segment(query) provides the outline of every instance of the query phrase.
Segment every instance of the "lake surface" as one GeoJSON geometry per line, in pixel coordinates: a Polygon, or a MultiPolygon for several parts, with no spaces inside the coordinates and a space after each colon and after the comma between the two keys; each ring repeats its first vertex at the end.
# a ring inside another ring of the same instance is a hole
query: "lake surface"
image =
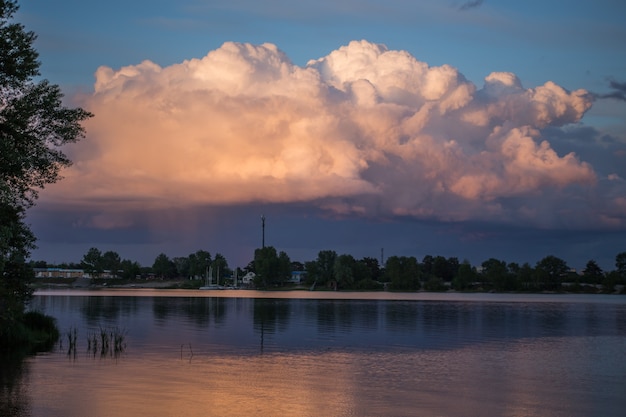
{"type": "Polygon", "coordinates": [[[626,409],[626,297],[595,295],[549,295],[352,293],[140,290],[108,291],[39,291],[31,307],[57,317],[62,339],[53,352],[34,356],[17,363],[5,360],[1,365],[0,415],[41,417],[182,416],[372,416],[623,416],[626,409]],[[87,342],[101,333],[124,335],[121,349],[95,347],[87,342]],[[76,331],[76,349],[70,349],[67,333],[76,331]]]}

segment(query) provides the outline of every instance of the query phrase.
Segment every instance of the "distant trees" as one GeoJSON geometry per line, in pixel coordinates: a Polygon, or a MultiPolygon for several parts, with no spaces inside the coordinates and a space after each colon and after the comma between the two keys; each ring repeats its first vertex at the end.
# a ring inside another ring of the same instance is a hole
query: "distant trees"
{"type": "Polygon", "coordinates": [[[323,250],[318,253],[316,260],[305,264],[308,276],[320,285],[324,286],[335,282],[335,273],[334,269],[337,256],[337,252],[330,250],[323,250]]]}
{"type": "Polygon", "coordinates": [[[121,260],[120,256],[117,252],[111,251],[106,251],[102,256],[102,269],[110,271],[112,276],[117,276],[120,269],[122,260],[121,260]]]}
{"type": "Polygon", "coordinates": [[[626,280],[626,251],[624,252],[619,253],[616,255],[615,264],[616,269],[615,271],[618,275],[619,279],[626,280]]]}
{"type": "Polygon", "coordinates": [[[372,289],[378,289],[382,288],[381,284],[376,280],[380,278],[380,268],[377,260],[373,258],[365,258],[358,260],[351,255],[347,254],[338,255],[335,251],[329,250],[324,250],[319,252],[316,259],[305,263],[306,279],[307,284],[334,289],[359,289],[363,290],[372,289]]]}
{"type": "Polygon", "coordinates": [[[603,271],[594,260],[589,260],[586,265],[583,271],[583,277],[584,281],[588,283],[593,284],[601,283],[604,276],[604,272],[603,271]]]}
{"type": "Polygon", "coordinates": [[[103,253],[100,249],[93,247],[84,254],[79,266],[87,273],[96,278],[101,276],[106,271],[108,277],[122,277],[128,279],[134,278],[140,274],[141,266],[136,262],[126,259],[122,260],[119,254],[114,251],[107,251],[103,253]]]}
{"type": "Polygon", "coordinates": [[[97,277],[103,272],[103,261],[102,252],[98,248],[92,247],[88,251],[83,257],[81,261],[81,266],[84,271],[92,276],[97,277]]]}
{"type": "Polygon", "coordinates": [[[417,261],[415,257],[397,256],[392,256],[387,259],[385,266],[385,271],[384,276],[386,281],[390,283],[390,288],[396,290],[408,290],[412,291],[419,290],[421,285],[420,279],[422,275],[417,261]]]}
{"type": "Polygon", "coordinates": [[[122,278],[127,280],[136,278],[141,276],[141,266],[138,262],[125,259],[120,262],[120,269],[119,273],[122,278]]]}
{"type": "Polygon", "coordinates": [[[477,281],[477,273],[475,268],[470,265],[469,261],[464,261],[460,264],[456,275],[452,282],[452,286],[455,290],[464,291],[470,289],[474,282],[477,281]]]}
{"type": "Polygon", "coordinates": [[[491,258],[481,263],[482,270],[481,274],[482,280],[485,284],[498,291],[510,291],[516,289],[515,281],[512,274],[510,273],[509,268],[506,262],[495,258],[491,258]]]}
{"type": "Polygon", "coordinates": [[[217,283],[218,278],[222,278],[226,276],[230,276],[230,269],[228,268],[228,264],[225,257],[217,252],[211,264],[212,273],[216,280],[215,282],[217,283]]]}
{"type": "Polygon", "coordinates": [[[174,262],[172,262],[166,254],[160,253],[155,259],[152,268],[154,275],[162,279],[169,278],[174,278],[177,274],[176,268],[174,262]]]}
{"type": "Polygon", "coordinates": [[[291,262],[287,254],[284,252],[277,253],[276,249],[271,246],[255,249],[254,260],[254,268],[256,275],[256,284],[261,287],[265,287],[277,285],[288,280],[291,273],[291,262]]]}
{"type": "Polygon", "coordinates": [[[189,267],[188,271],[178,271],[180,276],[187,276],[191,277],[196,278],[204,277],[208,272],[209,266],[211,266],[212,262],[211,254],[207,251],[203,250],[197,250],[196,252],[191,254],[187,257],[188,261],[189,267]],[[183,272],[188,272],[184,275],[183,272]]]}
{"type": "Polygon", "coordinates": [[[335,260],[333,268],[337,288],[353,288],[355,280],[355,266],[356,262],[353,256],[347,254],[343,254],[335,257],[335,260]]]}
{"type": "MultiPolygon", "coordinates": [[[[616,255],[616,270],[604,272],[594,260],[589,260],[581,274],[574,272],[563,259],[550,255],[539,260],[533,268],[528,262],[521,265],[494,258],[484,260],[478,268],[473,266],[466,260],[459,262],[458,258],[426,255],[420,263],[415,257],[401,256],[390,256],[381,268],[377,259],[370,257],[358,259],[349,254],[339,254],[331,250],[320,250],[316,259],[303,263],[290,260],[288,254],[271,246],[255,249],[254,259],[243,269],[237,267],[238,275],[242,276],[247,272],[256,272],[255,286],[264,288],[282,285],[289,281],[293,271],[305,272],[305,284],[319,288],[343,290],[376,290],[386,288],[396,291],[446,291],[450,289],[461,291],[561,291],[563,287],[570,291],[599,292],[614,292],[618,284],[626,285],[626,251],[616,255]]],[[[98,248],[91,248],[83,257],[80,267],[97,277],[104,272],[128,279],[152,275],[162,279],[180,278],[203,279],[212,271],[211,281],[222,284],[227,283],[232,274],[225,257],[217,252],[213,258],[208,251],[199,250],[184,257],[169,258],[164,252],[158,255],[151,267],[141,267],[138,263],[125,259],[120,261],[120,256],[114,251],[101,252],[98,248]]],[[[46,266],[45,262],[31,263],[46,266]]]]}
{"type": "Polygon", "coordinates": [[[560,288],[561,284],[569,269],[565,261],[555,256],[551,255],[544,258],[538,262],[535,268],[535,272],[538,278],[537,281],[542,289],[547,290],[556,290],[560,288]]]}

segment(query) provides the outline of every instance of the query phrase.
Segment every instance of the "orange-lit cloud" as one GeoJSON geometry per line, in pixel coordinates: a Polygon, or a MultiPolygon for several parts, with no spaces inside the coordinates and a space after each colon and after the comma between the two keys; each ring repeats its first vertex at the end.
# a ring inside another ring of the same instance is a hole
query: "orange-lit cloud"
{"type": "MultiPolygon", "coordinates": [[[[76,164],[64,173],[65,179],[45,193],[44,199],[83,205],[141,209],[269,202],[312,202],[343,213],[371,214],[374,207],[382,213],[457,220],[505,216],[499,199],[534,196],[566,189],[573,185],[594,185],[597,175],[592,167],[574,154],[559,155],[541,135],[540,129],[578,122],[593,102],[586,90],[568,91],[551,82],[527,90],[514,74],[498,72],[488,75],[479,89],[452,66],[431,67],[403,51],[392,51],[381,45],[355,41],[301,67],[293,64],[276,46],[228,43],[202,57],[163,68],[149,61],[117,69],[99,67],[93,93],[79,104],[96,115],[86,125],[88,138],[67,150],[76,164]]],[[[520,216],[528,216],[528,207],[519,207],[520,216]]]]}

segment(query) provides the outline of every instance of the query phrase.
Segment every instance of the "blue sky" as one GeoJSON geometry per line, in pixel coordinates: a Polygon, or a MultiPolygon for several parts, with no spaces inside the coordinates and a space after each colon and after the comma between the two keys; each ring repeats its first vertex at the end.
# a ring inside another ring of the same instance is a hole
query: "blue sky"
{"type": "Polygon", "coordinates": [[[76,163],[64,181],[48,188],[28,217],[40,241],[32,257],[53,262],[78,261],[90,246],[115,250],[123,257],[150,264],[160,252],[180,257],[200,249],[224,253],[232,267],[246,265],[260,241],[260,214],[268,218],[266,242],[300,261],[312,260],[320,249],[332,249],[357,256],[408,255],[421,259],[425,254],[464,257],[477,264],[491,257],[531,264],[552,253],[580,270],[589,258],[612,270],[615,255],[626,249],[626,57],[624,53],[626,5],[620,1],[571,2],[563,1],[350,1],[344,2],[224,1],[121,1],[22,1],[18,20],[37,33],[42,76],[62,87],[69,105],[81,105],[97,115],[87,126],[87,138],[67,151],[76,163]],[[207,151],[206,161],[198,159],[196,150],[207,151]],[[188,164],[171,163],[185,157],[188,164]],[[203,113],[212,125],[204,127],[203,113]]]}

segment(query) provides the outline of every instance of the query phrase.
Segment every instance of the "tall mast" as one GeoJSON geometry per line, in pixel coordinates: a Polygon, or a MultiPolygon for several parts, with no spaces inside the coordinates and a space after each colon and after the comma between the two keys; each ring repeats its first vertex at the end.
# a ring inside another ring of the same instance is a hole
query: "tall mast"
{"type": "Polygon", "coordinates": [[[261,216],[262,224],[262,248],[266,247],[265,246],[265,216],[263,215],[261,216]]]}

